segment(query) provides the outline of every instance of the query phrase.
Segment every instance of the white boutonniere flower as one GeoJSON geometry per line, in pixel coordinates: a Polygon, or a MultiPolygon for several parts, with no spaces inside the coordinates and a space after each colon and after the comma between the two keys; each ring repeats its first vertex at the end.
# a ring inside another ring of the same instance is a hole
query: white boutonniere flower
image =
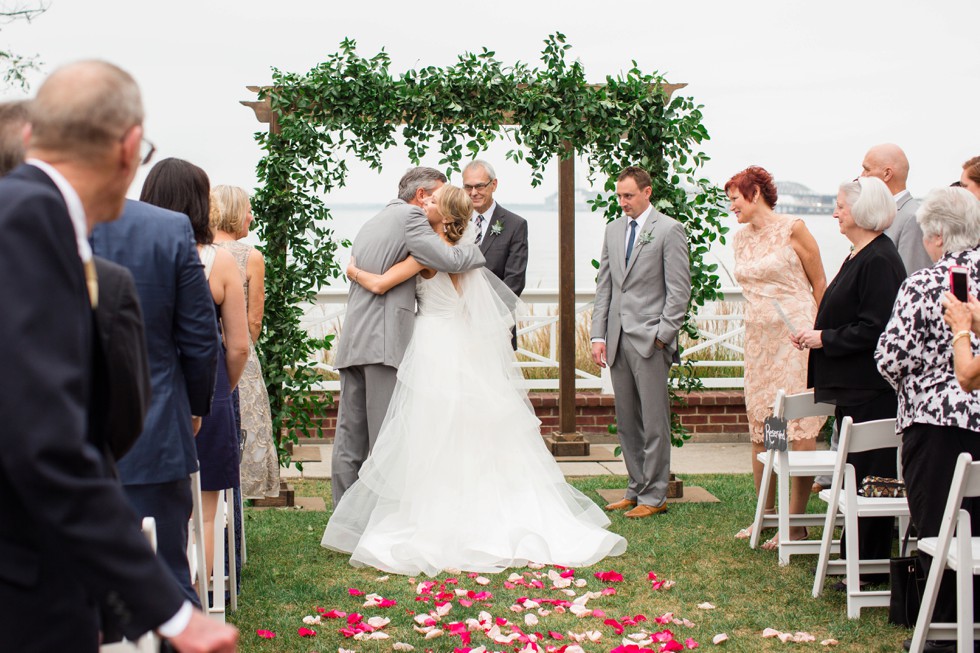
{"type": "Polygon", "coordinates": [[[491,225],[491,232],[495,235],[499,235],[503,232],[504,226],[501,220],[499,219],[491,225]]]}
{"type": "Polygon", "coordinates": [[[654,236],[652,232],[648,231],[643,231],[639,236],[639,241],[640,245],[648,244],[654,240],[654,236]]]}

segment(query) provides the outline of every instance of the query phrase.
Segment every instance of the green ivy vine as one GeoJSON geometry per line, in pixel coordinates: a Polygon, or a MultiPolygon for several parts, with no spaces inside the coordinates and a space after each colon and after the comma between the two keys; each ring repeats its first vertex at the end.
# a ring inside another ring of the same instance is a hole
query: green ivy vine
{"type": "MultiPolygon", "coordinates": [[[[460,170],[461,161],[477,156],[500,137],[515,144],[506,157],[528,166],[533,187],[541,184],[547,162],[566,155],[566,142],[587,162],[590,184],[601,179],[604,189],[592,203],[592,210],[611,220],[620,214],[615,195],[615,177],[626,165],[640,165],[652,174],[654,206],[686,225],[691,247],[692,306],[720,297],[716,265],[702,260],[714,240],[724,241],[725,227],[720,223],[722,192],[697,172],[707,158],[698,147],[709,138],[700,109],[691,98],[666,93],[662,75],[640,71],[635,61],[626,73],[606,77],[603,85],[590,83],[581,62],[569,60],[565,36],[557,32],[545,40],[539,68],[519,62],[505,66],[490,50],[460,55],[454,66],[414,68],[396,77],[389,72],[390,59],[384,51],[366,59],[357,54],[355,41],[346,38],[328,59],[302,75],[273,69],[273,85],[262,90],[259,98],[268,98],[278,128],[255,134],[264,154],[258,165],[259,186],[252,201],[266,258],[266,325],[260,349],[273,412],[274,428],[295,442],[298,433],[311,434],[319,428],[318,416],[329,399],[312,390],[321,377],[310,361],[317,350],[329,348],[332,337],[315,339],[302,330],[300,305],[314,301],[317,290],[341,274],[325,196],[346,184],[347,161],[354,159],[380,170],[382,152],[394,146],[406,147],[410,159],[418,164],[432,146],[437,148],[447,175],[460,170]]],[[[678,374],[678,391],[689,391],[701,387],[690,364],[678,374]]],[[[675,417],[672,436],[678,446],[688,437],[675,417]]],[[[699,337],[690,315],[683,329],[693,338],[699,337]]],[[[281,461],[289,460],[280,448],[281,461]]]]}

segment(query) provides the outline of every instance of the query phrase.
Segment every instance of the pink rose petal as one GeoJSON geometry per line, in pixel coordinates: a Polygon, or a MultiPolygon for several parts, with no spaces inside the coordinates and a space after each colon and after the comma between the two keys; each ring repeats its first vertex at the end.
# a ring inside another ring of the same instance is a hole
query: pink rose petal
{"type": "Polygon", "coordinates": [[[299,636],[304,637],[314,637],[318,634],[313,630],[308,628],[302,627],[297,630],[299,636]]]}
{"type": "Polygon", "coordinates": [[[260,629],[256,631],[257,636],[264,639],[272,639],[276,637],[276,633],[273,632],[273,631],[260,629]]]}

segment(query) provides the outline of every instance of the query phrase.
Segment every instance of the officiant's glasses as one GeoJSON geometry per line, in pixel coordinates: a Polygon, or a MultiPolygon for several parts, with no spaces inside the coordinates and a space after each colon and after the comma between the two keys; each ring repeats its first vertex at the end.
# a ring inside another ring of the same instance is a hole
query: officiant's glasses
{"type": "Polygon", "coordinates": [[[470,184],[463,184],[462,188],[468,192],[474,190],[479,190],[481,191],[485,189],[493,183],[493,180],[484,183],[470,184]]]}

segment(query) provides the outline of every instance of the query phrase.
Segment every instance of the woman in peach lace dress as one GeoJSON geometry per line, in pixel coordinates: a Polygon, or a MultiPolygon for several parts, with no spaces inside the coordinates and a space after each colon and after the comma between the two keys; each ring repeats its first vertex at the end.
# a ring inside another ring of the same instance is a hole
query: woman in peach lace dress
{"type": "MultiPolygon", "coordinates": [[[[746,226],[734,235],[735,275],[747,302],[745,317],[744,393],[752,444],[752,462],[757,494],[764,465],[757,460],[757,454],[763,451],[763,422],[770,414],[777,390],[783,389],[789,394],[806,391],[807,353],[796,349],[789,340],[790,333],[773,300],[777,302],[796,329],[812,324],[821,298],[826,288],[826,281],[817,243],[801,219],[775,213],[777,191],[771,175],[761,167],[753,166],[738,173],[727,182],[725,189],[738,222],[746,226]]],[[[793,450],[813,450],[823,419],[816,417],[791,421],[788,434],[793,450]]],[[[792,481],[790,514],[805,512],[813,478],[793,477],[792,481]]],[[[790,539],[806,539],[806,528],[795,527],[790,530],[790,539]]],[[[735,538],[744,539],[751,537],[751,527],[740,530],[735,538]]],[[[767,510],[773,511],[775,491],[770,486],[767,510]]],[[[779,546],[774,538],[762,544],[766,550],[779,546]]]]}

